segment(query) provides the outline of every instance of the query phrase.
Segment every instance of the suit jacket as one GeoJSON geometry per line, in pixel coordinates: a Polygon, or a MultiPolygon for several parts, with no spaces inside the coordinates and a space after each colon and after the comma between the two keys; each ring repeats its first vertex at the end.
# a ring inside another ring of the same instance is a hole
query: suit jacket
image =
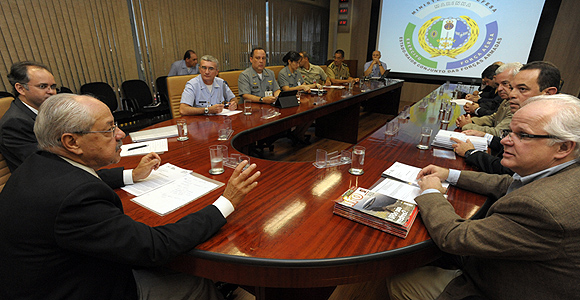
{"type": "Polygon", "coordinates": [[[487,152],[481,151],[475,151],[469,156],[465,158],[465,162],[470,165],[477,167],[481,171],[490,174],[504,174],[513,175],[514,173],[512,170],[502,165],[501,161],[503,153],[503,146],[500,142],[501,138],[494,136],[492,141],[489,146],[489,147],[495,155],[488,154],[487,152]]]}
{"type": "MultiPolygon", "coordinates": [[[[16,98],[11,104],[10,107],[0,120],[0,152],[5,158],[10,171],[13,172],[23,163],[25,159],[33,153],[38,150],[38,143],[33,130],[35,120],[37,115],[26,106],[20,99],[16,98]]],[[[103,181],[110,185],[113,189],[124,186],[123,177],[123,168],[121,168],[104,169],[97,172],[103,181]]]]}
{"type": "Polygon", "coordinates": [[[137,299],[135,280],[132,273],[132,267],[162,265],[172,258],[188,251],[214,234],[226,221],[217,208],[211,205],[172,224],[156,227],[151,227],[135,221],[123,213],[122,204],[115,191],[93,175],[68,163],[56,155],[46,152],[37,152],[29,157],[10,178],[0,195],[0,299],[137,299]]]}
{"type": "Polygon", "coordinates": [[[483,97],[483,96],[478,100],[479,108],[477,109],[475,115],[480,116],[490,115],[496,112],[503,101],[503,99],[497,94],[495,94],[490,97],[483,97]]]}
{"type": "Polygon", "coordinates": [[[37,141],[33,130],[36,114],[27,107],[20,99],[16,98],[11,104],[9,108],[0,120],[0,152],[5,158],[12,173],[29,155],[37,150],[37,141]]]}
{"type": "Polygon", "coordinates": [[[511,113],[508,100],[504,100],[500,105],[497,111],[490,115],[479,117],[473,117],[472,120],[473,123],[464,125],[461,130],[467,130],[469,129],[482,131],[496,136],[500,136],[502,131],[508,129],[512,118],[512,113],[511,113]]]}
{"type": "Polygon", "coordinates": [[[580,173],[580,165],[576,163],[546,178],[534,181],[506,195],[507,189],[514,179],[508,175],[493,175],[476,172],[462,171],[457,186],[499,199],[490,207],[485,218],[477,220],[466,220],[459,217],[451,205],[440,193],[426,194],[416,198],[424,223],[434,241],[443,251],[454,254],[468,256],[463,269],[463,274],[450,282],[438,299],[464,299],[470,296],[478,296],[490,299],[576,299],[580,293],[580,192],[577,184],[580,173]]]}

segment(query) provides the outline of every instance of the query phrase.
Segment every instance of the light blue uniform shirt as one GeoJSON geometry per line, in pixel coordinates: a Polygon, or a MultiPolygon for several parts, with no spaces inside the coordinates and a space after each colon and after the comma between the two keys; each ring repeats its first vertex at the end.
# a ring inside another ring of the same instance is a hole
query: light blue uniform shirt
{"type": "MultiPolygon", "coordinates": [[[[374,65],[372,71],[369,75],[371,77],[379,77],[381,76],[380,71],[380,69],[378,65],[374,65]]],[[[370,61],[365,63],[363,71],[366,71],[370,66],[372,62],[373,61],[370,61]]],[[[383,67],[386,72],[387,69],[387,64],[381,61],[379,61],[380,63],[383,67]]]]}
{"type": "Polygon", "coordinates": [[[210,91],[202,80],[202,76],[197,76],[187,82],[181,98],[181,103],[189,105],[193,107],[209,107],[216,104],[221,104],[227,102],[236,97],[222,78],[215,77],[212,86],[212,90],[210,91]]]}
{"type": "Polygon", "coordinates": [[[168,74],[168,76],[173,76],[188,75],[199,74],[199,64],[197,64],[193,67],[188,69],[186,65],[185,60],[180,60],[173,63],[170,70],[168,74]]]}

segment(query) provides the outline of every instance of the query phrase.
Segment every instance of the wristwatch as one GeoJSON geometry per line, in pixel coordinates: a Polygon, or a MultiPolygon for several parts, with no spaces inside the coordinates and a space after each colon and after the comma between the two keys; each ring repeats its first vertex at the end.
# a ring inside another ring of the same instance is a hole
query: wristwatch
{"type": "Polygon", "coordinates": [[[207,107],[204,108],[204,113],[207,114],[209,113],[209,108],[207,107]]]}
{"type": "Polygon", "coordinates": [[[263,102],[263,97],[260,97],[259,101],[262,102],[263,102]]]}

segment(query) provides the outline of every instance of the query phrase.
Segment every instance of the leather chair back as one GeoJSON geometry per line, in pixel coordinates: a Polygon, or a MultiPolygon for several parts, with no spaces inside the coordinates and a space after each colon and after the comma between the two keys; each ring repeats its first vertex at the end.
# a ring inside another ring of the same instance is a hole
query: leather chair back
{"type": "Polygon", "coordinates": [[[232,71],[220,72],[218,76],[227,82],[228,85],[231,90],[235,96],[239,99],[238,79],[239,75],[244,71],[242,70],[235,70],[237,71],[232,71]]]}
{"type": "Polygon", "coordinates": [[[180,103],[182,94],[186,84],[189,81],[199,75],[195,74],[191,75],[173,76],[167,77],[167,92],[169,100],[171,110],[173,118],[177,118],[181,117],[179,110],[180,103]]]}
{"type": "Polygon", "coordinates": [[[278,79],[278,75],[280,71],[285,67],[283,66],[267,66],[266,68],[270,70],[274,71],[276,80],[278,79]]]}

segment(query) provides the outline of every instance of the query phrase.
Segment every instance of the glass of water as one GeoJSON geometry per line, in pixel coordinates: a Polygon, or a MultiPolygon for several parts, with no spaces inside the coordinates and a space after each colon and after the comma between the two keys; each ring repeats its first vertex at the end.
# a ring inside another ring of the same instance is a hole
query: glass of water
{"type": "Polygon", "coordinates": [[[421,136],[419,144],[418,143],[417,148],[421,150],[425,150],[429,149],[431,136],[432,134],[432,129],[429,127],[422,127],[421,130],[421,136]]]}
{"type": "Polygon", "coordinates": [[[211,168],[208,172],[213,175],[218,175],[224,173],[223,154],[223,148],[219,145],[214,145],[209,147],[210,155],[211,168]]]}
{"type": "Polygon", "coordinates": [[[364,172],[363,168],[364,164],[365,152],[366,151],[365,147],[359,146],[355,146],[353,149],[351,163],[351,167],[348,172],[354,175],[362,175],[364,172]]]}

